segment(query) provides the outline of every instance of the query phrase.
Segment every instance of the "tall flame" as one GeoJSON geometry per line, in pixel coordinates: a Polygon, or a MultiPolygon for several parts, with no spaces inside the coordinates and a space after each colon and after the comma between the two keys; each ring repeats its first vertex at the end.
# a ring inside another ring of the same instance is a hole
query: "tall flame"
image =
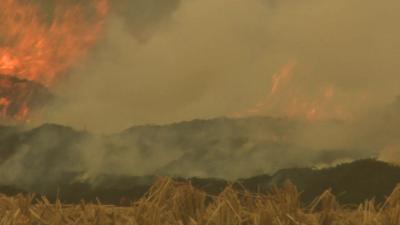
{"type": "Polygon", "coordinates": [[[47,86],[51,85],[59,74],[61,74],[84,57],[88,50],[95,42],[103,26],[104,21],[108,11],[108,7],[107,0],[87,0],[85,4],[92,4],[94,9],[94,15],[88,15],[81,3],[68,3],[64,0],[55,0],[54,15],[50,22],[38,5],[19,0],[0,0],[0,74],[4,75],[15,76],[22,79],[32,80],[47,86]]]}
{"type": "MultiPolygon", "coordinates": [[[[108,0],[84,0],[80,1],[54,0],[50,14],[40,6],[41,1],[9,0],[0,0],[0,76],[26,80],[47,87],[51,86],[75,64],[82,60],[99,37],[109,10],[108,5],[108,0]]],[[[21,85],[9,83],[18,81],[2,79],[0,86],[0,119],[26,120],[31,107],[28,101],[32,96],[27,83],[21,85]],[[26,99],[21,99],[21,96],[26,96],[26,99]],[[27,85],[26,90],[22,88],[27,85]]],[[[32,87],[37,87],[32,83],[32,87]]]]}

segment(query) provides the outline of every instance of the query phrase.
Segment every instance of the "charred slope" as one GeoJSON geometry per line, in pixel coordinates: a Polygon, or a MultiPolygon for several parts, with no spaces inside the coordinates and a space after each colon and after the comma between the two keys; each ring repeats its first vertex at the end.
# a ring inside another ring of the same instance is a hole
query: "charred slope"
{"type": "MultiPolygon", "coordinates": [[[[385,197],[389,195],[397,184],[400,183],[400,167],[395,166],[382,162],[370,159],[368,159],[340,165],[336,167],[319,170],[315,170],[307,168],[291,169],[280,170],[272,176],[264,175],[239,180],[233,185],[239,189],[244,188],[253,192],[262,193],[266,193],[270,191],[272,187],[281,185],[288,180],[295,184],[302,193],[302,201],[306,204],[328,189],[332,189],[332,191],[338,198],[339,202],[350,204],[357,204],[361,203],[365,200],[374,198],[380,202],[384,201],[385,197]]],[[[113,182],[108,182],[105,178],[101,184],[97,186],[81,183],[85,188],[83,192],[78,188],[63,195],[65,201],[75,201],[80,198],[84,198],[93,201],[97,197],[108,203],[118,204],[122,198],[136,199],[146,192],[154,179],[154,177],[141,178],[137,177],[125,178],[117,182],[114,176],[113,182]],[[77,197],[77,193],[86,193],[77,197]]],[[[196,187],[210,194],[215,195],[221,192],[230,182],[219,179],[193,178],[188,179],[180,178],[175,178],[181,181],[185,180],[190,182],[196,187]]],[[[75,189],[78,184],[74,184],[75,189]]]]}
{"type": "MultiPolygon", "coordinates": [[[[240,190],[246,189],[256,193],[267,193],[275,186],[279,186],[288,180],[295,184],[302,193],[301,199],[304,203],[308,203],[327,189],[331,189],[341,203],[354,204],[362,203],[364,200],[374,198],[381,203],[391,192],[400,181],[400,167],[370,159],[358,161],[320,170],[315,170],[307,168],[289,169],[280,170],[272,176],[264,175],[238,180],[234,183],[234,187],[240,190]]],[[[83,199],[87,201],[96,201],[98,198],[102,203],[109,204],[128,204],[130,200],[135,200],[139,198],[148,191],[152,183],[155,181],[156,177],[152,176],[142,177],[101,175],[95,183],[84,181],[77,181],[70,183],[64,183],[53,189],[40,193],[46,195],[53,201],[58,195],[64,203],[76,203],[83,199]]],[[[174,178],[179,181],[187,181],[192,183],[196,187],[212,195],[218,195],[228,184],[233,183],[221,179],[193,178],[174,178]]],[[[2,186],[0,192],[8,194],[14,194],[22,190],[6,186],[2,186]]]]}
{"type": "Polygon", "coordinates": [[[372,160],[361,160],[346,164],[337,167],[314,172],[314,174],[305,182],[303,198],[309,201],[315,196],[315,193],[320,193],[325,189],[332,188],[333,193],[339,196],[339,200],[345,203],[360,203],[367,198],[376,198],[377,201],[383,201],[385,197],[389,195],[398,182],[400,184],[400,167],[378,161],[372,160]]]}
{"type": "Polygon", "coordinates": [[[400,167],[372,159],[365,159],[339,165],[335,167],[318,170],[307,168],[284,169],[279,171],[272,176],[260,176],[247,179],[238,180],[251,191],[266,192],[275,185],[279,186],[288,180],[295,184],[302,193],[302,200],[305,202],[310,202],[317,196],[326,190],[331,189],[333,193],[337,196],[339,201],[343,203],[360,203],[367,199],[374,198],[381,203],[391,192],[400,181],[400,167]]]}
{"type": "Polygon", "coordinates": [[[309,149],[296,143],[293,139],[303,126],[298,122],[286,119],[277,119],[265,117],[253,117],[255,118],[233,119],[222,118],[210,120],[197,120],[161,126],[138,126],[117,134],[109,135],[97,135],[63,126],[52,124],[46,124],[31,130],[13,127],[0,127],[0,183],[39,192],[52,191],[61,184],[70,184],[83,178],[91,182],[103,174],[117,177],[122,175],[133,177],[137,176],[158,175],[178,177],[215,177],[223,179],[234,180],[241,177],[250,177],[260,174],[272,174],[281,169],[297,167],[306,167],[318,164],[329,164],[337,160],[367,158],[369,151],[364,151],[340,149],[309,149]]]}

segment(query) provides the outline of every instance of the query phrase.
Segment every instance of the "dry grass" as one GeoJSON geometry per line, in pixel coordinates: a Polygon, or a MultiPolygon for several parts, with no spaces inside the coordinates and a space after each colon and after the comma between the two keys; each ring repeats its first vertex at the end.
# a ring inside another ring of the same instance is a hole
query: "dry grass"
{"type": "Polygon", "coordinates": [[[92,204],[83,203],[75,205],[64,205],[59,202],[52,204],[45,198],[36,201],[32,195],[11,197],[0,196],[0,225],[38,224],[53,225],[105,224],[150,225],[279,225],[390,225],[400,225],[400,186],[396,187],[385,203],[380,205],[376,204],[373,200],[367,200],[357,208],[344,207],[338,204],[329,190],[325,192],[307,207],[302,207],[299,200],[299,193],[295,187],[289,183],[285,184],[281,189],[275,188],[270,195],[253,194],[245,191],[239,192],[229,186],[218,196],[210,196],[186,183],[175,182],[167,178],[160,178],[143,198],[127,207],[105,206],[100,203],[92,204]]]}

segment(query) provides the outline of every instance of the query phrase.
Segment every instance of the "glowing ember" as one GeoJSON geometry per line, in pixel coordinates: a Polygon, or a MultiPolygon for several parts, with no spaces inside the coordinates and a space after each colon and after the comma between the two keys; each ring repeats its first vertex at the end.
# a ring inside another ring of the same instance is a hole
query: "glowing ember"
{"type": "MultiPolygon", "coordinates": [[[[54,8],[50,17],[39,5],[40,1],[36,4],[30,1],[14,0],[0,0],[0,75],[5,76],[16,77],[20,79],[32,81],[43,85],[49,87],[55,82],[58,77],[66,73],[69,69],[83,58],[94,44],[98,37],[101,31],[108,12],[108,4],[107,0],[98,0],[76,1],[71,2],[63,0],[54,0],[54,8]]],[[[26,100],[17,98],[23,102],[16,104],[21,107],[17,111],[8,109],[12,104],[15,108],[15,99],[8,99],[5,95],[0,95],[0,104],[2,115],[14,112],[13,118],[20,119],[26,117],[29,111],[29,104],[24,104],[26,100]]],[[[8,87],[13,85],[3,79],[0,88],[10,91],[8,87]]],[[[4,90],[0,91],[4,94],[4,90]]]]}

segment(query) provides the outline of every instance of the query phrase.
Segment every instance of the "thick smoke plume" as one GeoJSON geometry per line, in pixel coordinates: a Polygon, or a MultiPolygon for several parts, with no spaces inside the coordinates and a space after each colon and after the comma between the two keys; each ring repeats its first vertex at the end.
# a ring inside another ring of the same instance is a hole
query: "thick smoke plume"
{"type": "Polygon", "coordinates": [[[291,79],[281,88],[288,91],[281,91],[273,107],[269,106],[260,109],[258,115],[287,116],[287,109],[298,96],[299,103],[311,105],[325,96],[331,96],[331,100],[323,103],[327,111],[340,111],[347,117],[359,117],[359,113],[364,113],[392,102],[398,93],[397,85],[399,69],[396,61],[399,44],[399,33],[395,28],[399,15],[393,10],[400,4],[392,0],[381,5],[371,1],[344,0],[323,2],[313,0],[295,1],[271,1],[255,0],[245,1],[207,0],[201,1],[187,0],[183,1],[126,1],[114,6],[106,26],[105,36],[99,43],[88,63],[73,73],[69,80],[63,83],[59,90],[69,104],[49,110],[48,121],[70,124],[79,127],[87,127],[92,130],[117,131],[128,127],[132,124],[163,123],[192,119],[234,115],[252,108],[269,94],[273,83],[273,76],[290,61],[296,62],[291,79]]]}

